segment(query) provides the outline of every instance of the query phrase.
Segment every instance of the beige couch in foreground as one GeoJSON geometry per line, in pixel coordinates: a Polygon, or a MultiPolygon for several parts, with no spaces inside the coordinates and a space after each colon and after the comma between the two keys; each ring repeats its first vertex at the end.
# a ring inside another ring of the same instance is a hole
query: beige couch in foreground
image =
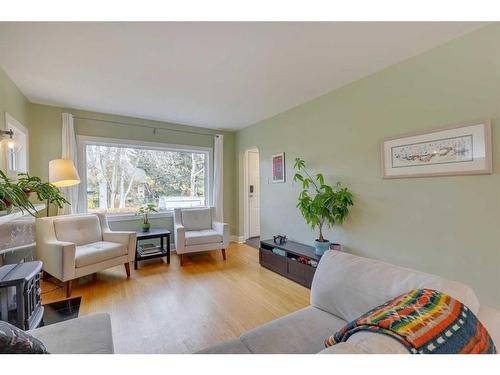
{"type": "Polygon", "coordinates": [[[413,289],[424,288],[439,290],[461,301],[473,312],[488,330],[497,347],[500,343],[500,311],[481,304],[474,292],[469,286],[432,275],[374,260],[335,251],[329,251],[324,254],[316,271],[311,290],[311,305],[303,309],[278,319],[245,333],[236,340],[228,341],[198,352],[202,354],[262,354],[269,353],[296,354],[330,353],[334,354],[357,353],[409,353],[406,349],[395,340],[387,336],[375,333],[359,332],[350,337],[348,341],[325,349],[324,340],[350,321],[358,317],[372,308],[413,289]]]}

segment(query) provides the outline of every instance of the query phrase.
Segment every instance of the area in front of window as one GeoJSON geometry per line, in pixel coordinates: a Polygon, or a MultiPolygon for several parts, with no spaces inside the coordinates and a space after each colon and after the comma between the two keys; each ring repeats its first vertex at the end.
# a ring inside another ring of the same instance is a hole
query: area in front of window
{"type": "Polygon", "coordinates": [[[147,203],[154,203],[159,211],[166,211],[178,207],[194,207],[206,205],[207,153],[192,151],[160,150],[126,147],[95,145],[86,145],[87,207],[89,212],[103,212],[109,214],[128,214],[135,213],[140,206],[147,203]]]}

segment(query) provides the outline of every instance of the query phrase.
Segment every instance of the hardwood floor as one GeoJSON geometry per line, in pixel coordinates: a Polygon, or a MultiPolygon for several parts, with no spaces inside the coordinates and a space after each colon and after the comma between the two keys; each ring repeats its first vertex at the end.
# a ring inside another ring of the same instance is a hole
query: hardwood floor
{"type": "MultiPolygon", "coordinates": [[[[98,273],[97,280],[90,275],[73,282],[72,297],[82,296],[80,316],[100,312],[107,312],[111,314],[116,353],[191,353],[224,340],[236,338],[246,331],[306,306],[309,304],[310,290],[259,266],[257,250],[244,244],[232,244],[227,248],[227,261],[223,262],[220,250],[186,257],[184,267],[180,268],[178,256],[173,254],[170,266],[160,260],[145,261],[140,263],[138,271],[131,271],[131,277],[127,279],[123,265],[98,273]]],[[[65,299],[65,288],[56,287],[61,284],[53,279],[42,282],[43,304],[65,299]]]]}

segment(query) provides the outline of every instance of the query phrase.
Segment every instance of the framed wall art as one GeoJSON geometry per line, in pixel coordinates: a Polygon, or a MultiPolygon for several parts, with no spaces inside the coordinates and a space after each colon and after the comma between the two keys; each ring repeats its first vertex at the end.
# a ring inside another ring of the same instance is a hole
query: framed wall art
{"type": "Polygon", "coordinates": [[[491,122],[487,120],[470,124],[459,125],[428,131],[414,133],[386,139],[381,143],[382,178],[399,178],[456,175],[492,174],[491,122]]]}
{"type": "Polygon", "coordinates": [[[285,153],[280,153],[278,154],[272,155],[272,182],[275,183],[284,183],[285,181],[285,153]]]}

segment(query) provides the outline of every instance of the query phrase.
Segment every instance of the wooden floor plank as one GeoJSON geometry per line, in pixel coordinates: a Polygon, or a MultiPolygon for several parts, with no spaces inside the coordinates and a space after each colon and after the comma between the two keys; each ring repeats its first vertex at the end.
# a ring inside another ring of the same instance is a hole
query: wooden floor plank
{"type": "MultiPolygon", "coordinates": [[[[184,267],[180,267],[178,257],[173,254],[170,266],[160,260],[141,262],[137,271],[131,270],[131,278],[127,279],[123,265],[99,273],[95,281],[91,275],[74,281],[72,297],[82,296],[80,316],[100,312],[107,312],[111,314],[116,353],[191,353],[222,341],[235,338],[248,330],[309,305],[310,293],[308,289],[259,266],[257,250],[243,244],[231,244],[227,251],[227,261],[223,262],[220,250],[186,257],[184,267]]],[[[43,304],[65,299],[65,289],[55,287],[61,284],[53,279],[42,282],[43,304]]]]}

